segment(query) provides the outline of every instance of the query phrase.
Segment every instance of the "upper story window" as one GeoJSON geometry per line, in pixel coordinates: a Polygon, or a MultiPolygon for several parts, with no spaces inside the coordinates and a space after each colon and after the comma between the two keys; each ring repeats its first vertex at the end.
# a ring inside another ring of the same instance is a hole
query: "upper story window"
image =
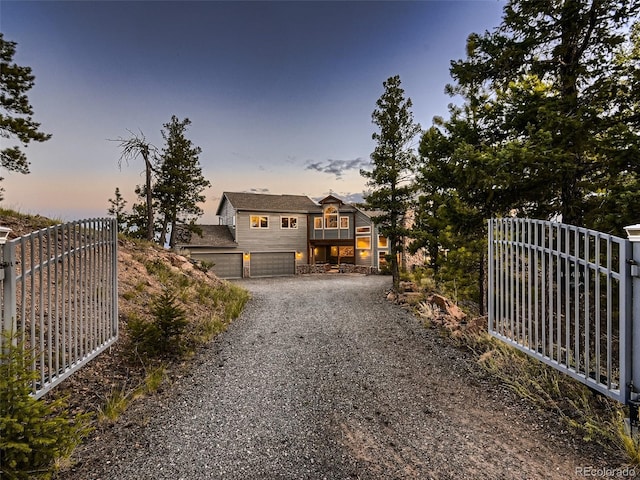
{"type": "Polygon", "coordinates": [[[349,217],[347,216],[341,216],[340,219],[340,228],[343,229],[348,229],[349,227],[349,217]]]}
{"type": "Polygon", "coordinates": [[[378,247],[381,248],[385,249],[388,248],[388,241],[387,237],[380,235],[378,237],[378,247]]]}
{"type": "Polygon", "coordinates": [[[314,220],[314,229],[318,229],[319,230],[323,228],[323,218],[321,217],[315,217],[314,220]]]}
{"type": "Polygon", "coordinates": [[[324,214],[324,229],[338,229],[338,209],[334,206],[330,205],[325,207],[324,214]]]}
{"type": "Polygon", "coordinates": [[[253,229],[265,229],[269,228],[269,218],[268,216],[264,216],[252,215],[250,218],[250,227],[253,229]]]}
{"type": "Polygon", "coordinates": [[[285,216],[281,217],[281,228],[284,229],[297,229],[298,227],[297,217],[283,217],[285,216]]]}
{"type": "Polygon", "coordinates": [[[356,227],[356,234],[370,234],[371,232],[371,227],[369,226],[362,226],[360,227],[356,227]]]}

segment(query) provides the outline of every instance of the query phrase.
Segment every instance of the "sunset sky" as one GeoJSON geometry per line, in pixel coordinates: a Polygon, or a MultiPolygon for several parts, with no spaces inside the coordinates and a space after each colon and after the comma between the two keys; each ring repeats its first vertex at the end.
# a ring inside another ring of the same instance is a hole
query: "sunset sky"
{"type": "Polygon", "coordinates": [[[427,129],[436,115],[445,115],[451,99],[443,92],[449,78],[449,61],[465,57],[465,40],[470,33],[491,30],[500,24],[503,0],[392,2],[240,2],[12,1],[0,0],[0,28],[6,40],[18,42],[15,62],[32,68],[37,84],[28,94],[42,131],[53,134],[51,141],[29,145],[26,151],[32,167],[29,176],[3,171],[4,207],[66,220],[104,216],[118,186],[130,206],[135,200],[134,187],[144,182],[142,159],[118,169],[119,149],[115,139],[142,132],[151,143],[162,148],[161,128],[173,115],[193,121],[186,136],[203,149],[199,158],[206,178],[210,181],[203,222],[216,224],[215,211],[222,191],[249,191],[279,194],[305,194],[317,200],[331,192],[347,200],[359,200],[366,185],[358,170],[367,168],[373,147],[371,115],[386,79],[399,73],[406,95],[412,99],[414,119],[427,129]]]}

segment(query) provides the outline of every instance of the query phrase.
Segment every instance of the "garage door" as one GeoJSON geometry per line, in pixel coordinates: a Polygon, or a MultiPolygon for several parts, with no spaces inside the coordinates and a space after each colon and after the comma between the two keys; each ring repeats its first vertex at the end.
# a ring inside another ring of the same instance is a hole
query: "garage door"
{"type": "Polygon", "coordinates": [[[295,274],[295,254],[292,252],[282,253],[267,252],[263,253],[251,253],[251,277],[272,276],[278,276],[291,275],[295,274]]]}
{"type": "Polygon", "coordinates": [[[243,267],[242,262],[242,253],[218,253],[216,254],[206,254],[192,255],[194,259],[201,260],[214,263],[212,270],[219,278],[242,278],[242,271],[243,267]]]}

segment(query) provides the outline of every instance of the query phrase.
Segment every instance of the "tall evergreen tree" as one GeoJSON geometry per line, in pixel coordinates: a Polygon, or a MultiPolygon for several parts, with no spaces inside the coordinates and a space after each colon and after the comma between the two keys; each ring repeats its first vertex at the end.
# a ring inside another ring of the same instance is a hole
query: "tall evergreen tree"
{"type": "MultiPolygon", "coordinates": [[[[43,142],[51,138],[51,134],[46,134],[39,131],[40,125],[31,118],[34,112],[26,93],[34,86],[35,77],[32,73],[31,68],[17,65],[12,61],[16,51],[16,42],[4,40],[4,36],[0,31],[0,137],[8,139],[14,138],[21,144],[0,149],[0,166],[10,171],[29,174],[29,163],[26,155],[20,147],[26,148],[31,141],[43,142]]],[[[2,189],[0,189],[0,200],[2,200],[2,189]]]]}
{"type": "Polygon", "coordinates": [[[620,75],[608,77],[608,85],[603,85],[600,94],[610,99],[615,106],[613,111],[617,121],[611,123],[602,136],[606,140],[604,153],[611,162],[601,190],[598,195],[593,195],[588,199],[585,223],[595,229],[622,235],[624,226],[638,223],[640,219],[636,206],[640,204],[640,143],[638,139],[640,132],[640,21],[636,21],[629,33],[629,39],[620,49],[616,57],[616,66],[620,75]]]}
{"type": "Polygon", "coordinates": [[[496,128],[501,135],[501,146],[509,145],[502,158],[505,171],[520,172],[524,207],[538,216],[560,214],[565,223],[583,224],[587,211],[627,179],[620,160],[630,148],[629,144],[615,143],[621,135],[638,144],[637,132],[630,131],[627,113],[618,103],[617,94],[623,82],[624,71],[616,62],[617,53],[624,42],[626,29],[640,9],[640,0],[567,0],[550,2],[510,0],[505,7],[503,22],[494,32],[471,36],[469,42],[475,51],[474,55],[452,64],[452,77],[462,86],[480,82],[492,92],[490,112],[497,121],[496,128]]]}
{"type": "Polygon", "coordinates": [[[361,175],[369,179],[367,184],[371,189],[365,197],[366,208],[381,211],[380,215],[375,218],[381,233],[388,238],[390,268],[393,278],[393,287],[396,292],[399,288],[400,269],[398,262],[398,255],[404,252],[404,239],[408,232],[405,223],[405,216],[413,198],[413,173],[416,160],[413,143],[420,132],[420,125],[414,122],[411,110],[412,103],[410,98],[405,99],[399,75],[395,75],[386,80],[383,84],[385,91],[376,103],[377,107],[372,114],[372,121],[380,130],[373,133],[372,138],[378,143],[370,157],[373,163],[372,171],[361,170],[361,175]]]}
{"type": "MultiPolygon", "coordinates": [[[[454,82],[445,91],[464,100],[462,107],[451,106],[449,119],[436,119],[432,128],[425,133],[420,146],[421,162],[417,177],[421,194],[413,248],[427,247],[430,251],[451,250],[446,261],[435,260],[441,279],[474,265],[478,270],[476,295],[483,311],[484,246],[480,243],[487,233],[485,221],[488,217],[514,214],[544,218],[561,215],[565,222],[600,226],[603,230],[619,233],[635,210],[632,206],[640,199],[638,149],[638,104],[634,86],[638,86],[637,42],[625,43],[625,27],[638,11],[638,1],[620,2],[609,0],[566,0],[557,2],[510,1],[506,6],[502,25],[492,33],[469,35],[466,59],[452,62],[451,73],[454,82]]],[[[630,39],[636,39],[638,34],[635,26],[630,39]]]]}
{"type": "Polygon", "coordinates": [[[192,226],[195,219],[202,215],[203,211],[199,204],[205,201],[205,196],[201,193],[212,184],[204,178],[199,162],[200,147],[194,146],[190,140],[185,137],[186,129],[192,122],[187,118],[181,121],[173,114],[170,122],[165,124],[162,136],[166,144],[162,151],[161,162],[158,168],[158,179],[155,189],[154,194],[158,200],[159,210],[163,218],[160,240],[161,244],[165,244],[168,231],[170,230],[169,247],[175,246],[177,229],[178,224],[192,226]]]}
{"type": "Polygon", "coordinates": [[[485,258],[486,218],[508,211],[514,204],[518,195],[515,189],[501,185],[500,178],[510,174],[501,170],[500,156],[495,147],[495,133],[490,119],[481,117],[488,96],[474,88],[461,89],[448,86],[449,93],[464,95],[465,101],[463,107],[451,106],[449,120],[437,118],[434,125],[423,134],[419,148],[420,158],[416,179],[419,202],[417,206],[416,219],[412,234],[412,249],[426,248],[431,258],[431,265],[437,273],[437,277],[443,285],[453,284],[456,290],[477,301],[480,313],[484,313],[485,258]],[[441,251],[449,251],[447,256],[440,255],[441,251]]]}

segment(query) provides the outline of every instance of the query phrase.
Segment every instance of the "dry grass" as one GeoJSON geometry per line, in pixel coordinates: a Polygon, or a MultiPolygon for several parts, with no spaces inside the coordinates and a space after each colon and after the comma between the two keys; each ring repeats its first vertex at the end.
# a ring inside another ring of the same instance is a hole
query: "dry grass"
{"type": "MultiPolygon", "coordinates": [[[[625,419],[628,415],[624,405],[592,390],[581,383],[553,368],[491,336],[486,331],[486,320],[476,322],[472,320],[469,324],[485,325],[479,332],[477,328],[459,328],[447,330],[448,334],[463,348],[469,349],[474,353],[479,364],[499,382],[506,385],[520,397],[526,399],[540,408],[554,412],[572,429],[583,437],[586,441],[599,443],[604,449],[624,451],[630,465],[640,466],[640,434],[636,432],[633,436],[625,426],[625,419]]],[[[437,308],[427,303],[420,303],[415,310],[427,328],[439,323],[438,316],[442,314],[437,308]]],[[[433,288],[433,284],[422,277],[414,279],[415,283],[433,288]]]]}

